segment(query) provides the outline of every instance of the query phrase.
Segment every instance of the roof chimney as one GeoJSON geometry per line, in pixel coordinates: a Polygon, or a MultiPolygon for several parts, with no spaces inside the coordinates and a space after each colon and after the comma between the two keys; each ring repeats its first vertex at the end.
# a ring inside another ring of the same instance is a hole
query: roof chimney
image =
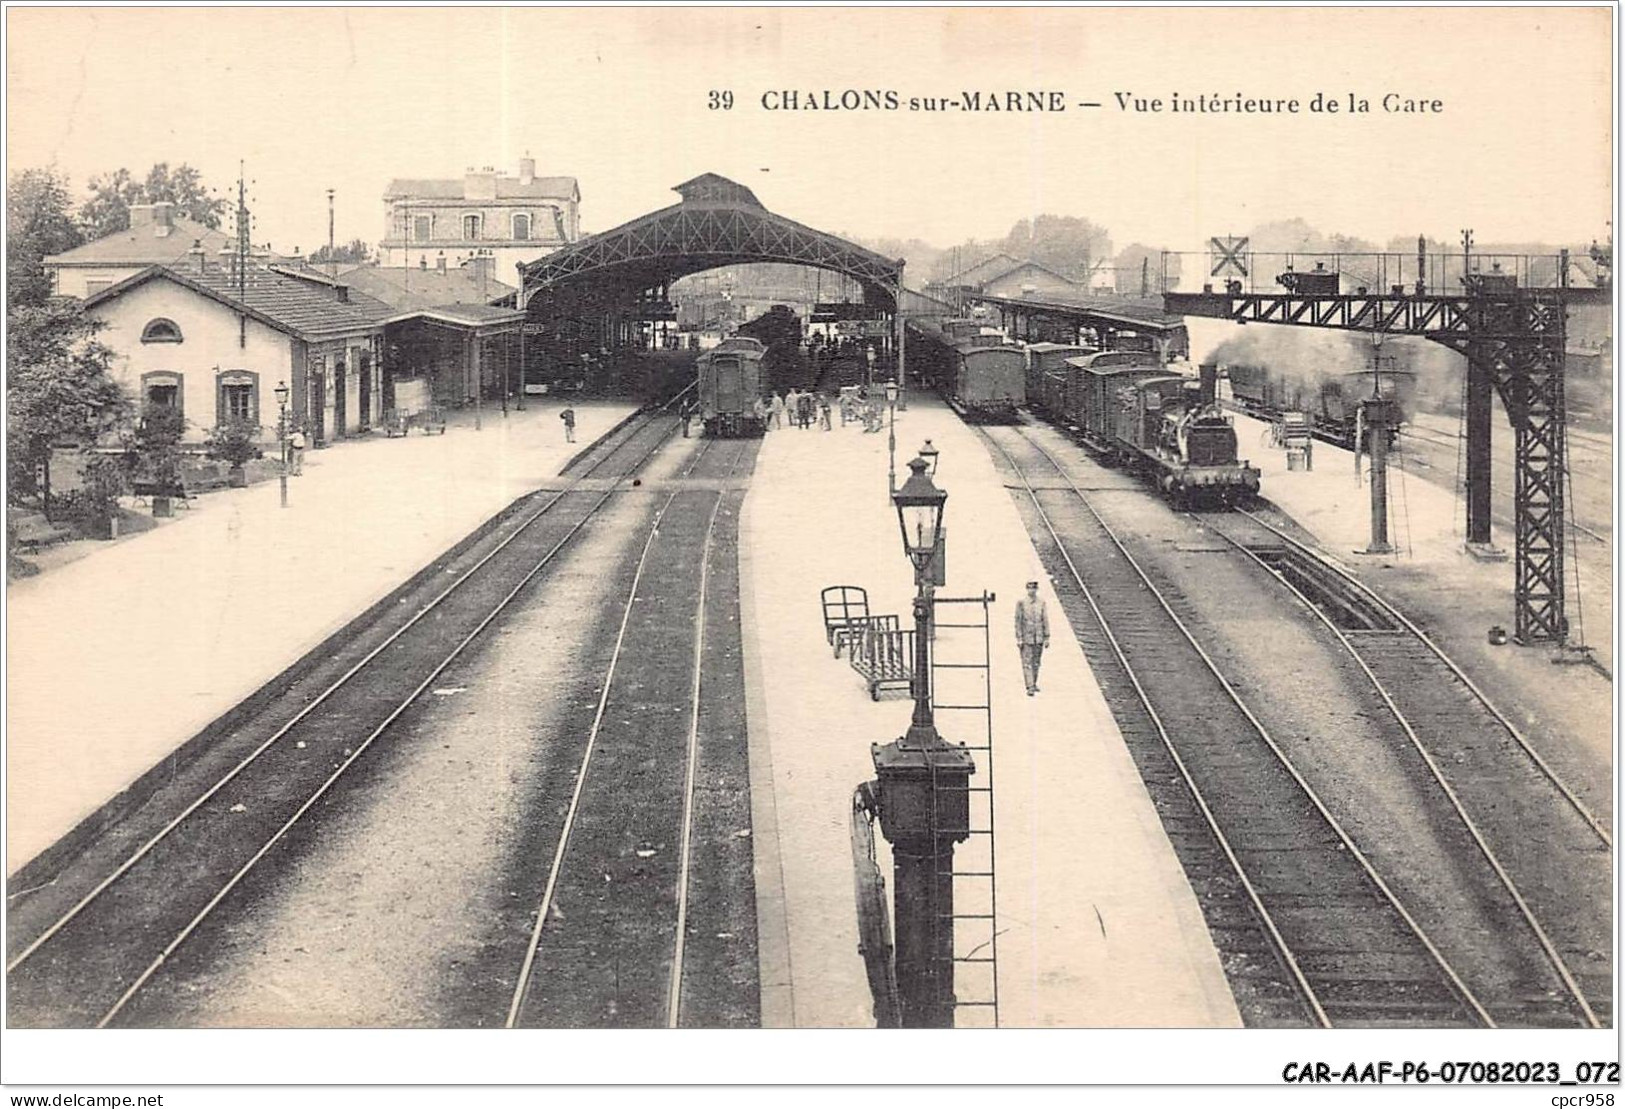
{"type": "Polygon", "coordinates": [[[495,200],[497,193],[497,176],[493,168],[486,167],[477,171],[471,169],[466,173],[464,199],[471,200],[495,200]]]}
{"type": "Polygon", "coordinates": [[[206,253],[199,239],[195,239],[193,244],[188,253],[192,271],[201,275],[206,271],[206,253]]]}
{"type": "Polygon", "coordinates": [[[528,186],[533,183],[535,176],[535,160],[529,156],[519,159],[519,176],[521,185],[528,186]]]}
{"type": "Polygon", "coordinates": [[[154,204],[130,204],[128,208],[129,230],[146,230],[154,227],[154,204]]]}
{"type": "Polygon", "coordinates": [[[174,203],[166,202],[155,202],[151,207],[155,237],[166,237],[174,227],[173,221],[174,203]]]}

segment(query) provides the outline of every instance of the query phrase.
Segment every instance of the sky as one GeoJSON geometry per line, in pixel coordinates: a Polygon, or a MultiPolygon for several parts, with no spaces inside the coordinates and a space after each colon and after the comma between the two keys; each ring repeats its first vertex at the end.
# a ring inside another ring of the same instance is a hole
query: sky
{"type": "Polygon", "coordinates": [[[1004,235],[1018,219],[1045,212],[1086,217],[1109,228],[1114,241],[1190,250],[1268,220],[1302,217],[1320,229],[1378,240],[1424,232],[1450,241],[1472,226],[1480,242],[1582,242],[1606,235],[1612,208],[1611,9],[568,9],[9,9],[7,169],[56,164],[80,190],[92,174],[126,166],[141,172],[156,161],[189,162],[225,192],[246,163],[259,242],[309,251],[326,239],[326,189],[337,190],[337,239],[383,237],[385,184],[396,176],[454,178],[473,165],[508,169],[529,152],[541,173],[579,178],[584,229],[600,231],[674,201],[669,187],[708,170],[747,183],[770,209],[822,229],[869,237],[920,238],[939,246],[1004,235]],[[1058,91],[1068,110],[1057,114],[907,111],[908,100],[970,91],[1058,91]],[[848,90],[895,91],[901,111],[768,111],[762,99],[848,90]],[[1174,94],[1300,100],[1298,114],[1171,114],[1174,94]],[[1368,114],[1308,112],[1315,93],[1368,100],[1368,114]],[[1444,103],[1439,114],[1384,113],[1386,94],[1444,103]],[[1116,93],[1165,101],[1162,113],[1119,111],[1116,93]],[[711,92],[732,92],[732,110],[711,110],[711,92]]]}

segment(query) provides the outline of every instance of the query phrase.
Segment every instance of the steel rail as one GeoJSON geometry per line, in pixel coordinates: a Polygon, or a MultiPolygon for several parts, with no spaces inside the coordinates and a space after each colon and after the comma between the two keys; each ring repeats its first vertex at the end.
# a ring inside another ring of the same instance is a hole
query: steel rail
{"type": "Polygon", "coordinates": [[[680,867],[677,890],[677,918],[673,960],[668,991],[667,1028],[679,1028],[683,962],[686,949],[686,931],[693,819],[694,793],[698,767],[699,725],[706,603],[708,598],[709,566],[715,527],[723,501],[727,495],[726,482],[732,479],[749,445],[741,449],[730,464],[708,521],[705,539],[700,558],[700,579],[695,620],[694,659],[684,792],[684,806],[680,845],[680,867]]]}
{"type": "Polygon", "coordinates": [[[1518,909],[1545,956],[1578,1006],[1587,1024],[1593,1028],[1601,1028],[1599,1021],[1568,967],[1526,900],[1488,843],[1478,825],[1467,812],[1456,791],[1446,779],[1435,758],[1426,747],[1388,689],[1373,671],[1345,633],[1286,576],[1268,565],[1257,553],[1226,532],[1187,513],[1190,518],[1216,534],[1286,586],[1336,638],[1365,675],[1416,751],[1443,792],[1482,856],[1518,909]]]}
{"type": "MultiPolygon", "coordinates": [[[[575,489],[578,484],[628,443],[643,429],[639,427],[538,509],[493,548],[332,683],[147,840],[7,964],[7,973],[13,972],[133,868],[195,812],[376,659],[384,651],[466,583],[490,561],[575,489]]],[[[675,424],[627,472],[634,473],[675,430],[675,424]]],[[[572,537],[579,526],[569,533],[572,537]]]]}
{"type": "Polygon", "coordinates": [[[1000,443],[984,430],[978,429],[1003,457],[1021,482],[1069,570],[1073,579],[1106,637],[1115,655],[1216,842],[1239,880],[1278,957],[1286,968],[1317,1023],[1325,1029],[1333,1025],[1300,967],[1296,956],[1285,940],[1209,806],[1203,793],[1190,772],[1108,621],[1101,610],[1025,473],[1000,443]]]}
{"type": "Polygon", "coordinates": [[[1182,619],[1176,614],[1161,591],[1051,453],[1043,445],[1028,437],[1018,428],[1014,432],[1047,459],[1128,562],[1145,586],[1213,675],[1334,834],[1429,954],[1459,999],[1469,1008],[1485,1027],[1496,1027],[1495,1021],[1445,958],[1436,945],[1360,849],[1228,680],[1182,619]]]}
{"type": "Polygon", "coordinates": [[[1495,718],[1543,774],[1593,830],[1603,844],[1612,850],[1612,837],[1603,822],[1591,812],[1520,731],[1455,662],[1404,613],[1354,575],[1312,547],[1296,539],[1266,520],[1247,510],[1237,509],[1238,513],[1254,521],[1293,547],[1332,571],[1356,588],[1431,650],[1495,718]]]}
{"type": "MultiPolygon", "coordinates": [[[[516,1027],[525,1000],[545,925],[557,888],[599,736],[637,595],[661,523],[667,511],[684,488],[680,479],[652,520],[635,569],[598,702],[575,778],[574,785],[524,958],[520,967],[505,1023],[508,1028],[516,1027]]],[[[709,450],[713,440],[705,440],[681,477],[686,480],[709,450]]]]}
{"type": "MultiPolygon", "coordinates": [[[[588,512],[524,576],[518,583],[371,732],[317,789],[239,869],[139,976],[97,1024],[98,1028],[106,1027],[241,881],[327,792],[345,772],[421,695],[508,606],[553,559],[617,491],[613,487],[603,493],[588,512]]],[[[675,431],[675,425],[664,433],[629,472],[634,472],[675,431]]],[[[482,566],[490,559],[488,555],[475,566],[482,566]]]]}

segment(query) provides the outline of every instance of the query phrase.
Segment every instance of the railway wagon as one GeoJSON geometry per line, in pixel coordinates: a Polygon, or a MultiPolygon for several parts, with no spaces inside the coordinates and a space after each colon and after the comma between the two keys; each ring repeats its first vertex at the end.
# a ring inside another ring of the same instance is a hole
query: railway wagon
{"type": "Polygon", "coordinates": [[[980,322],[948,320],[939,325],[923,319],[910,322],[911,334],[921,340],[910,347],[909,359],[915,373],[931,383],[968,422],[1016,422],[1018,408],[1026,403],[1026,352],[1021,346],[1003,341],[999,335],[980,335],[980,322]],[[955,339],[953,324],[968,325],[960,329],[968,337],[974,328],[978,335],[961,339],[955,339]]]}
{"type": "Polygon", "coordinates": [[[1069,366],[1077,372],[1076,407],[1070,411],[1068,422],[1079,428],[1086,442],[1149,476],[1159,489],[1179,506],[1192,502],[1233,503],[1258,492],[1260,472],[1238,457],[1237,440],[1232,421],[1213,400],[1217,367],[1205,367],[1200,381],[1172,373],[1143,356],[1139,365],[1127,361],[1137,352],[1110,352],[1069,360],[1069,366]]]}
{"type": "Polygon", "coordinates": [[[1026,359],[1024,349],[1014,344],[1002,343],[994,346],[960,344],[955,351],[952,401],[968,419],[976,421],[1014,422],[1017,418],[1016,409],[1025,403],[1026,359]]]}
{"type": "Polygon", "coordinates": [[[705,434],[709,436],[731,438],[759,436],[765,432],[764,422],[756,415],[755,404],[763,390],[764,356],[760,350],[722,348],[742,340],[732,339],[713,350],[704,353],[697,359],[698,401],[705,434]]]}
{"type": "Polygon", "coordinates": [[[1066,359],[1091,354],[1090,348],[1069,344],[1045,342],[1037,342],[1026,345],[1028,358],[1027,381],[1027,399],[1030,404],[1049,410],[1050,403],[1044,381],[1045,375],[1049,373],[1067,374],[1066,359]]]}
{"type": "MultiPolygon", "coordinates": [[[[1408,419],[1414,405],[1415,379],[1410,373],[1369,371],[1344,374],[1334,378],[1311,378],[1296,370],[1288,371],[1263,366],[1233,365],[1227,368],[1234,402],[1247,413],[1274,421],[1287,412],[1302,412],[1310,415],[1312,435],[1349,450],[1366,448],[1360,437],[1359,402],[1373,395],[1373,388],[1380,389],[1382,396],[1396,402],[1401,423],[1408,419]]],[[[1390,446],[1399,432],[1397,426],[1389,429],[1390,446]]]]}

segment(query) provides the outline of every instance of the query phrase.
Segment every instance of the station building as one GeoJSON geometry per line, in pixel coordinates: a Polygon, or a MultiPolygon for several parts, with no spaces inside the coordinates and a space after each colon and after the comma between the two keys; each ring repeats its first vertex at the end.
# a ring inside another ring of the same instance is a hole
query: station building
{"type": "Polygon", "coordinates": [[[574,176],[536,176],[534,158],[521,158],[517,177],[487,167],[468,170],[461,179],[392,179],[383,198],[388,207],[385,235],[379,246],[383,267],[437,266],[442,259],[452,269],[482,255],[494,259],[495,275],[506,282],[516,277],[518,264],[531,262],[580,237],[580,190],[574,176]]]}
{"type": "Polygon", "coordinates": [[[278,265],[249,265],[239,277],[235,259],[215,264],[199,246],[183,264],[150,265],[84,298],[85,313],[106,325],[98,338],[114,351],[113,373],[138,403],[179,407],[187,423],[186,440],[199,441],[218,425],[237,418],[259,425],[266,441],[275,438],[278,410],[274,389],[284,381],[290,386],[290,414],[318,442],[365,430],[379,421],[385,404],[381,365],[385,319],[393,313],[387,304],[351,290],[341,282],[278,265]]]}

